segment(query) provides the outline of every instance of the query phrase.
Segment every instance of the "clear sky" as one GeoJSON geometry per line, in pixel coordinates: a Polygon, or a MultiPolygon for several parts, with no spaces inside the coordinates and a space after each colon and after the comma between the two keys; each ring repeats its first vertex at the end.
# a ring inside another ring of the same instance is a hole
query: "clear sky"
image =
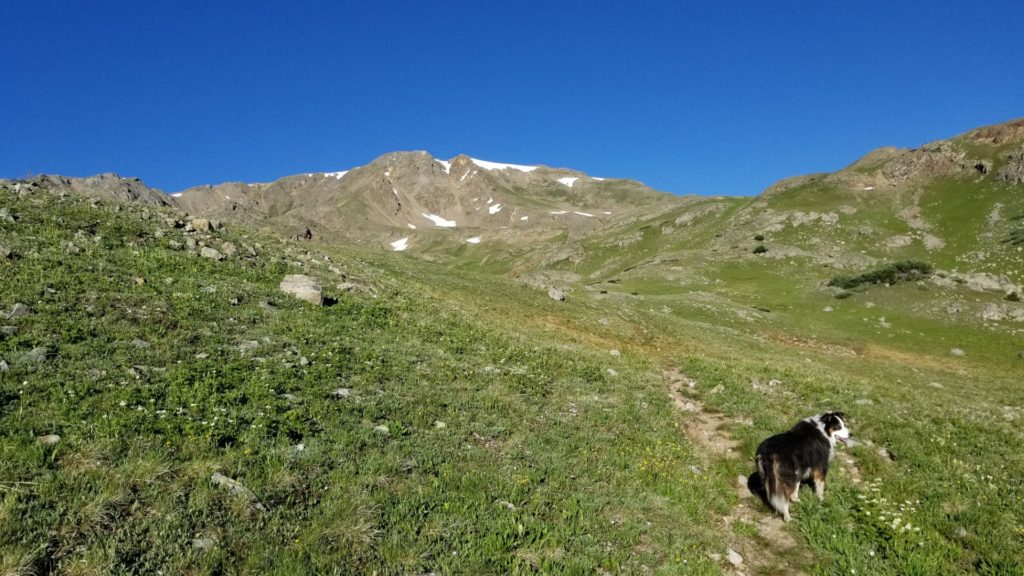
{"type": "Polygon", "coordinates": [[[571,167],[596,176],[633,178],[672,193],[756,194],[780,177],[839,169],[873,148],[884,145],[912,146],[1024,115],[1024,2],[881,1],[733,2],[470,1],[191,2],[0,0],[0,178],[43,172],[80,176],[110,171],[138,178],[167,191],[219,181],[268,181],[297,172],[346,170],[394,150],[426,150],[444,160],[462,152],[491,161],[571,167]]]}

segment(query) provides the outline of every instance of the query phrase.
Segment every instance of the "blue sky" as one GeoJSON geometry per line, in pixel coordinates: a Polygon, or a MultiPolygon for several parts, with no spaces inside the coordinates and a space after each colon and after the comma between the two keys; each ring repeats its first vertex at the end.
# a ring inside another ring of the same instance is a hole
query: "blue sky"
{"type": "Polygon", "coordinates": [[[633,178],[672,193],[754,194],[785,176],[840,168],[880,145],[914,146],[1024,114],[1024,2],[890,2],[630,2],[164,2],[0,0],[0,124],[0,178],[43,172],[81,176],[110,171],[137,177],[167,191],[230,180],[267,181],[298,172],[344,170],[394,150],[426,150],[445,160],[461,152],[492,161],[576,168],[596,176],[633,178]]]}

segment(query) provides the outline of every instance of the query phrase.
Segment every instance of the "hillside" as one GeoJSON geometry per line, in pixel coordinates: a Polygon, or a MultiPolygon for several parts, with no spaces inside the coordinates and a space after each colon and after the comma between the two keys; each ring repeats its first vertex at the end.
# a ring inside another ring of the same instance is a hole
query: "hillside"
{"type": "Polygon", "coordinates": [[[300,175],[263,185],[229,184],[167,197],[132,179],[108,176],[89,181],[52,177],[0,182],[0,564],[4,572],[45,574],[260,573],[460,573],[875,574],[1022,574],[1024,506],[1020,376],[1024,367],[1021,232],[1024,121],[979,129],[913,150],[882,149],[836,173],[791,178],[752,198],[669,197],[628,181],[603,181],[556,169],[486,169],[467,157],[443,163],[421,153],[394,154],[343,175],[300,175]],[[847,412],[857,445],[839,449],[823,503],[805,493],[786,526],[745,489],[757,442],[808,415],[836,408],[847,412]],[[327,305],[315,306],[282,293],[278,284],[289,274],[310,275],[322,285],[327,305]],[[929,264],[923,273],[888,273],[894,262],[929,264]],[[456,228],[422,227],[427,212],[457,222],[456,228]],[[555,218],[610,207],[608,217],[555,218]],[[388,241],[402,230],[409,249],[396,252],[388,241]],[[563,288],[566,301],[548,298],[547,287],[563,288]],[[395,191],[402,210],[383,210],[395,191]],[[308,226],[312,240],[294,239],[308,226]]]}

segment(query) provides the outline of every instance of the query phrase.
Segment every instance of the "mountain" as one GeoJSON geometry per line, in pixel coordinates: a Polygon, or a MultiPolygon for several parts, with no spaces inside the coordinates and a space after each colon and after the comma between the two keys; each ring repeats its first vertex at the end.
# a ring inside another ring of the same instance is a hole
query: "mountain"
{"type": "Polygon", "coordinates": [[[547,242],[562,235],[574,239],[616,222],[634,218],[656,205],[671,205],[675,198],[630,180],[595,178],[574,170],[487,162],[461,155],[447,161],[436,159],[425,152],[396,152],[380,157],[369,164],[343,172],[299,174],[267,184],[231,183],[191,188],[175,195],[175,203],[189,213],[261,226],[287,234],[303,234],[307,228],[320,239],[344,239],[387,248],[406,247],[414,251],[429,246],[450,248],[471,241],[517,246],[547,242]]]}

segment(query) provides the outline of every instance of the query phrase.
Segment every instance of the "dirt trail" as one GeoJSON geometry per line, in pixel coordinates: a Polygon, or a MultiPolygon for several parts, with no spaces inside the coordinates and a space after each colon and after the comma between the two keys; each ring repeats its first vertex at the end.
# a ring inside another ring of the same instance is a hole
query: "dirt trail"
{"type": "MultiPolygon", "coordinates": [[[[737,491],[738,501],[729,514],[722,518],[722,532],[725,536],[730,551],[734,551],[739,557],[731,554],[719,559],[726,574],[741,576],[761,574],[805,575],[803,568],[813,564],[813,557],[798,543],[779,516],[770,512],[748,488],[751,478],[740,476],[733,479],[722,479],[737,491]],[[737,523],[742,523],[744,530],[733,530],[737,523]]],[[[726,427],[731,420],[723,414],[706,410],[697,398],[696,382],[674,368],[663,372],[673,404],[682,414],[683,428],[689,439],[703,447],[704,458],[709,461],[715,458],[739,458],[738,442],[732,438],[726,427]]]]}

